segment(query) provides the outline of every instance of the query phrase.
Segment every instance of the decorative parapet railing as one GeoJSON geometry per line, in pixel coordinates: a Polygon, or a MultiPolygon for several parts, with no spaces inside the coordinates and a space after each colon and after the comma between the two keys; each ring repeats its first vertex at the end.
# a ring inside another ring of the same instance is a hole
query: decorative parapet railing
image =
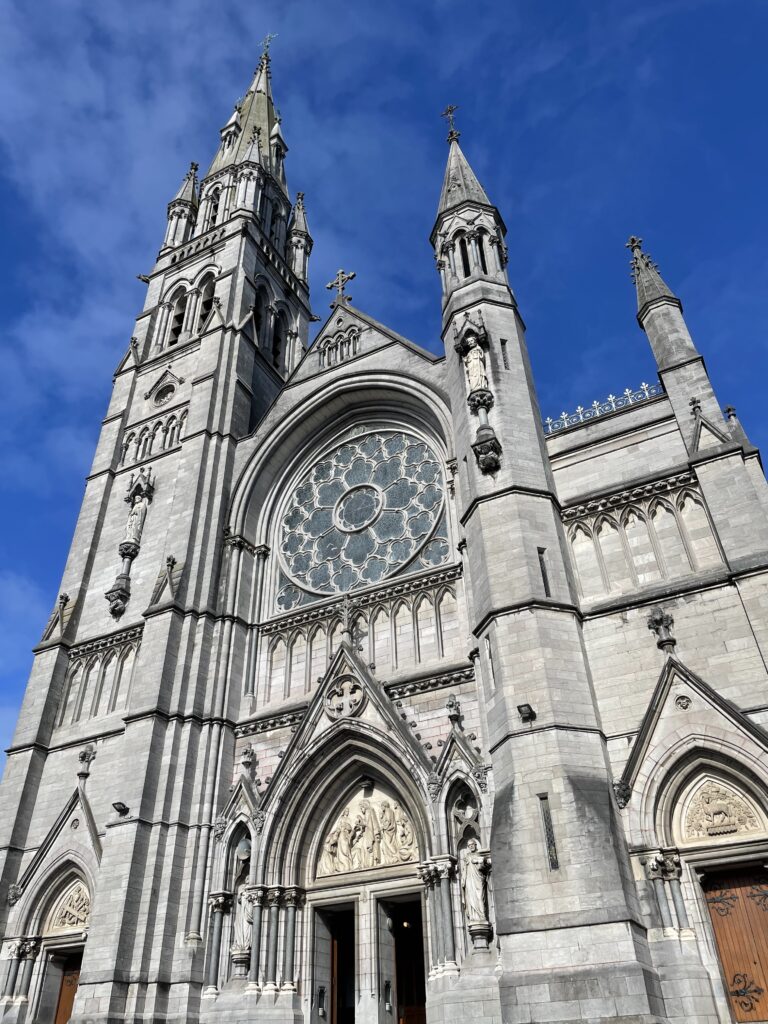
{"type": "Polygon", "coordinates": [[[548,417],[543,424],[545,434],[551,434],[638,403],[665,393],[663,386],[659,383],[649,385],[643,382],[639,389],[634,391],[628,388],[619,396],[609,395],[604,402],[594,401],[590,407],[578,406],[574,413],[561,413],[560,417],[555,419],[548,417]]]}

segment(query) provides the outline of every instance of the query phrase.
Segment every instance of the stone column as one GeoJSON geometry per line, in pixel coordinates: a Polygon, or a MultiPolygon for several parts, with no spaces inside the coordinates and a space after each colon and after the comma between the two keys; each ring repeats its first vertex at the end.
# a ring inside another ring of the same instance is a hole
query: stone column
{"type": "MultiPolygon", "coordinates": [[[[266,573],[266,561],[270,552],[269,546],[263,544],[256,547],[256,557],[257,561],[256,576],[254,587],[256,601],[255,606],[256,621],[259,621],[263,599],[264,582],[266,573]]],[[[258,671],[261,643],[261,635],[257,629],[255,636],[248,678],[246,684],[246,694],[253,697],[255,690],[255,681],[258,671]]]]}
{"type": "Polygon", "coordinates": [[[159,349],[163,346],[165,339],[169,317],[172,306],[170,302],[163,302],[159,307],[155,322],[155,335],[153,339],[154,347],[159,349]]]}
{"type": "Polygon", "coordinates": [[[40,943],[40,938],[31,938],[23,940],[21,944],[20,953],[24,961],[22,969],[21,976],[16,994],[16,999],[26,999],[28,995],[34,963],[39,951],[40,943]]]}
{"type": "Polygon", "coordinates": [[[274,887],[267,890],[267,905],[269,910],[267,940],[267,957],[266,980],[264,987],[265,992],[269,991],[274,992],[278,991],[277,980],[277,960],[279,935],[280,903],[282,892],[282,887],[274,887]]]}
{"type": "Polygon", "coordinates": [[[223,920],[223,915],[231,909],[232,893],[222,891],[211,893],[208,901],[212,916],[212,924],[207,973],[207,983],[206,994],[215,994],[218,990],[218,979],[223,920]]]}
{"type": "Polygon", "coordinates": [[[438,973],[441,958],[440,945],[441,927],[438,918],[437,907],[436,871],[433,865],[423,864],[419,866],[419,874],[424,886],[427,902],[429,963],[430,967],[429,974],[431,978],[438,973]]]}
{"type": "Polygon", "coordinates": [[[439,888],[440,894],[442,934],[444,953],[444,972],[450,974],[458,972],[455,949],[455,935],[452,903],[451,882],[455,867],[454,857],[445,857],[435,861],[439,878],[439,888]]]}
{"type": "Polygon", "coordinates": [[[296,987],[294,975],[297,908],[301,900],[302,890],[297,887],[289,887],[283,894],[283,905],[286,909],[285,914],[285,936],[284,941],[282,982],[281,989],[285,991],[296,991],[296,987]]]}
{"type": "Polygon", "coordinates": [[[690,924],[681,887],[680,877],[682,872],[682,868],[679,854],[675,851],[668,851],[663,856],[662,873],[669,886],[671,892],[679,929],[690,929],[690,924]]]}
{"type": "Polygon", "coordinates": [[[9,949],[9,963],[2,995],[3,999],[12,998],[14,994],[20,963],[20,943],[14,943],[9,949]]]}
{"type": "Polygon", "coordinates": [[[663,875],[663,858],[659,855],[654,855],[646,861],[645,868],[648,879],[652,881],[656,895],[663,929],[672,928],[672,920],[663,875]]]}
{"type": "Polygon", "coordinates": [[[247,989],[251,991],[259,991],[259,979],[263,909],[267,890],[262,886],[255,886],[249,890],[253,906],[252,934],[249,972],[247,989]]]}

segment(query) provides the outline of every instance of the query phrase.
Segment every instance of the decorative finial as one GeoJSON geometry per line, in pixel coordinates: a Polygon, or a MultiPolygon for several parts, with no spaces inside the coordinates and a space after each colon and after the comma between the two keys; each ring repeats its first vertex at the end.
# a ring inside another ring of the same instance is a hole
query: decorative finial
{"type": "Polygon", "coordinates": [[[192,177],[194,177],[199,168],[199,164],[194,161],[190,163],[190,173],[192,177]]]}
{"type": "Polygon", "coordinates": [[[272,41],[277,38],[277,34],[272,33],[268,33],[262,41],[262,59],[269,63],[270,57],[269,50],[272,41]]]}
{"type": "Polygon", "coordinates": [[[251,145],[252,144],[260,141],[261,134],[262,132],[262,128],[256,125],[252,129],[250,140],[251,145]]]}
{"type": "Polygon", "coordinates": [[[724,414],[729,421],[737,419],[735,406],[729,405],[723,409],[724,414]]]}
{"type": "Polygon", "coordinates": [[[691,408],[691,415],[696,416],[699,411],[700,413],[701,404],[700,399],[695,396],[690,399],[689,404],[691,408]]]}
{"type": "Polygon", "coordinates": [[[296,199],[296,206],[303,207],[305,194],[304,192],[297,192],[296,199]]]}
{"type": "Polygon", "coordinates": [[[458,108],[458,106],[454,104],[449,104],[442,113],[441,116],[447,119],[449,127],[449,133],[447,137],[447,142],[458,141],[460,134],[455,128],[454,117],[455,112],[458,108]]]}
{"type": "Polygon", "coordinates": [[[657,636],[657,646],[668,657],[672,656],[677,642],[671,632],[674,625],[673,616],[660,607],[656,607],[651,612],[647,620],[648,628],[657,636]]]}
{"type": "Polygon", "coordinates": [[[643,240],[637,236],[632,235],[630,237],[625,245],[633,254],[637,251],[641,250],[643,240]]]}
{"type": "Polygon", "coordinates": [[[337,303],[344,304],[351,302],[351,296],[345,294],[345,284],[356,277],[356,273],[352,272],[346,273],[343,269],[339,269],[335,278],[325,286],[329,290],[336,289],[337,295],[332,306],[337,303]]]}

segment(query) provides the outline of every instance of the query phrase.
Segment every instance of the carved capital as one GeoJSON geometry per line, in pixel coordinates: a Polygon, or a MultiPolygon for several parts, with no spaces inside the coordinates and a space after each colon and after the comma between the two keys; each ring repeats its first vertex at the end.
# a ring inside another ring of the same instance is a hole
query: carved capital
{"type": "Polygon", "coordinates": [[[451,879],[455,872],[455,862],[453,857],[445,857],[434,861],[434,865],[437,875],[441,881],[444,880],[451,879]]]}
{"type": "Polygon", "coordinates": [[[655,607],[648,617],[647,622],[648,628],[657,636],[657,647],[668,656],[672,655],[677,642],[672,633],[674,622],[673,616],[660,607],[655,607]]]}
{"type": "Polygon", "coordinates": [[[282,887],[276,886],[268,889],[266,898],[268,907],[273,908],[279,907],[283,891],[282,887]]]}
{"type": "Polygon", "coordinates": [[[283,905],[287,907],[295,907],[299,906],[303,897],[303,890],[298,887],[288,887],[284,892],[282,898],[283,905]]]}
{"type": "Polygon", "coordinates": [[[210,894],[208,898],[208,903],[209,907],[213,913],[224,913],[230,911],[232,904],[232,894],[227,891],[218,891],[210,894]]]}
{"type": "Polygon", "coordinates": [[[126,559],[134,560],[138,554],[139,550],[139,544],[134,541],[124,541],[119,544],[118,551],[121,558],[126,559]]]}
{"type": "Polygon", "coordinates": [[[663,878],[668,881],[679,879],[682,872],[681,860],[679,854],[675,851],[667,851],[662,854],[660,866],[663,878]]]}
{"type": "Polygon", "coordinates": [[[30,960],[34,960],[37,956],[39,952],[41,939],[38,937],[31,937],[22,940],[19,947],[19,956],[24,959],[30,960]]]}
{"type": "Polygon", "coordinates": [[[250,887],[246,890],[245,894],[250,903],[255,907],[262,907],[265,905],[267,893],[267,887],[259,885],[250,887]]]}
{"type": "Polygon", "coordinates": [[[663,857],[659,854],[655,854],[643,861],[645,869],[646,877],[651,881],[663,879],[663,857]]]}
{"type": "Polygon", "coordinates": [[[267,544],[263,544],[255,546],[255,554],[257,558],[262,561],[266,560],[270,553],[270,548],[267,544]]]}
{"type": "Polygon", "coordinates": [[[256,809],[252,815],[252,819],[255,835],[259,837],[262,833],[266,819],[266,813],[260,809],[256,809]]]}

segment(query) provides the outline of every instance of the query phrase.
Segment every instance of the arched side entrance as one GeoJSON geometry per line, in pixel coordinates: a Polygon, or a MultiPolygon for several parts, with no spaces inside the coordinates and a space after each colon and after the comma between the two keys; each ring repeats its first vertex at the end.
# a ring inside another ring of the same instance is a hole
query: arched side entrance
{"type": "Polygon", "coordinates": [[[701,751],[685,759],[660,800],[660,829],[669,846],[658,863],[660,877],[655,880],[662,918],[679,928],[693,927],[703,938],[703,956],[734,1022],[755,1022],[768,1020],[768,867],[768,815],[764,783],[742,764],[701,751]],[[663,906],[667,890],[672,898],[663,906]]]}
{"type": "Polygon", "coordinates": [[[78,873],[72,871],[59,876],[42,900],[36,901],[25,930],[28,934],[12,943],[3,989],[3,1000],[29,1004],[33,1009],[33,1019],[40,1024],[66,1024],[72,1015],[79,979],[91,908],[91,897],[88,885],[78,873]]]}

